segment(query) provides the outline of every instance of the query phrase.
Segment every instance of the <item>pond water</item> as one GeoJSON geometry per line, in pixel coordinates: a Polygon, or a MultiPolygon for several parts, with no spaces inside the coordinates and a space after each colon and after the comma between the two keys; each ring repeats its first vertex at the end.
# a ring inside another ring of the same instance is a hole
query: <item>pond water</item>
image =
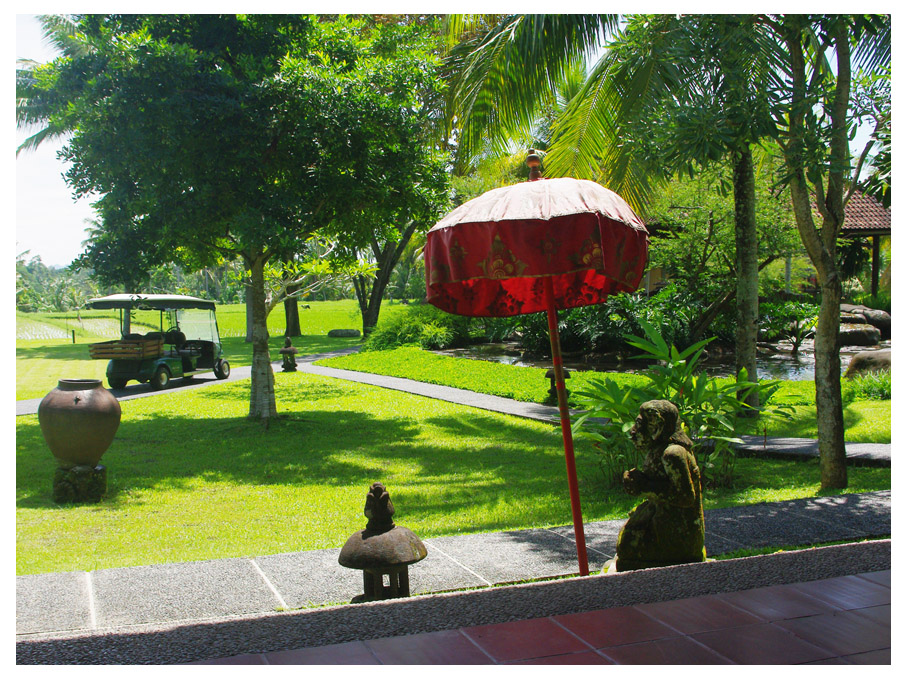
{"type": "MultiPolygon", "coordinates": [[[[815,359],[813,341],[805,341],[796,355],[791,354],[791,346],[781,343],[774,345],[760,344],[757,359],[757,370],[760,379],[813,380],[815,359]]],[[[524,358],[516,342],[475,345],[465,348],[437,351],[442,355],[489,361],[519,366],[551,368],[551,359],[538,361],[524,358]]],[[[638,361],[603,360],[589,363],[579,356],[564,355],[564,365],[568,370],[585,371],[637,373],[645,370],[647,365],[638,361]]],[[[713,350],[709,356],[700,362],[701,367],[710,377],[721,377],[732,376],[736,370],[733,349],[722,352],[713,350]]],[[[890,349],[890,339],[872,347],[851,346],[841,348],[842,375],[846,369],[853,355],[862,350],[879,349],[890,349]]]]}

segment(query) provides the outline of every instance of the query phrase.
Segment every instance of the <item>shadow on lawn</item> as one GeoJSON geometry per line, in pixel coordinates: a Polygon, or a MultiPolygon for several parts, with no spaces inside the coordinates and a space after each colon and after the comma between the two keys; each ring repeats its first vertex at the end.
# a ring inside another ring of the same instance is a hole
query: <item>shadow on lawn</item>
{"type": "Polygon", "coordinates": [[[89,354],[88,343],[83,342],[75,344],[69,343],[51,344],[51,343],[27,347],[16,347],[16,358],[25,360],[38,359],[49,359],[65,361],[72,360],[91,360],[89,354]]]}
{"type": "MultiPolygon", "coordinates": [[[[406,416],[376,417],[363,411],[320,409],[317,401],[345,394],[343,388],[327,385],[299,385],[293,391],[294,400],[310,404],[311,410],[298,410],[275,420],[268,429],[242,418],[159,417],[125,419],[102,463],[108,467],[108,496],[102,504],[115,508],[145,502],[129,492],[151,489],[189,489],[207,481],[260,485],[319,485],[361,488],[362,500],[371,482],[386,482],[396,503],[408,517],[421,517],[442,532],[451,533],[445,517],[475,507],[492,507],[516,499],[539,514],[526,521],[556,523],[564,508],[546,508],[547,501],[532,502],[567,492],[559,432],[540,433],[538,428],[484,414],[430,417],[420,421],[406,416]],[[425,427],[438,428],[437,441],[425,437],[425,427]]],[[[55,463],[43,441],[37,422],[17,423],[17,506],[24,508],[52,508],[51,485],[55,463]]],[[[468,530],[489,530],[502,521],[493,509],[477,513],[477,523],[468,530]]],[[[230,399],[234,390],[225,385],[219,397],[230,399]]],[[[246,400],[248,391],[236,390],[246,400]]]]}

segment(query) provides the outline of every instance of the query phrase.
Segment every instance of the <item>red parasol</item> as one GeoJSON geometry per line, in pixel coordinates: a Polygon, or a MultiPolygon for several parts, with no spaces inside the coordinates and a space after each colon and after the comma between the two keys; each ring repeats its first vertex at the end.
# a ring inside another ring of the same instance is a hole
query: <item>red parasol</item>
{"type": "Polygon", "coordinates": [[[569,178],[540,179],[538,156],[529,152],[530,181],[490,191],[456,208],[429,230],[424,251],[428,302],[447,312],[463,315],[500,317],[547,311],[580,574],[589,574],[557,325],[556,310],[602,303],[611,293],[636,291],[647,263],[648,233],[642,221],[620,196],[596,183],[569,178]]]}

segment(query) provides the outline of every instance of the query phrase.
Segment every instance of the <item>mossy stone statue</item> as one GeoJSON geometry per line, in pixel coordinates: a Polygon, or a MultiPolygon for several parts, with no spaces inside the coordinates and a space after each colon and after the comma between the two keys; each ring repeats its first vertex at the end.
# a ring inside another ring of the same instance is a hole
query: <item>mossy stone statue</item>
{"type": "Polygon", "coordinates": [[[635,425],[629,430],[634,443],[646,455],[641,467],[626,471],[623,476],[623,487],[629,493],[642,496],[646,499],[631,512],[618,537],[616,557],[606,565],[605,571],[622,571],[706,561],[700,471],[692,451],[692,442],[681,429],[678,408],[666,399],[642,403],[635,425]]]}

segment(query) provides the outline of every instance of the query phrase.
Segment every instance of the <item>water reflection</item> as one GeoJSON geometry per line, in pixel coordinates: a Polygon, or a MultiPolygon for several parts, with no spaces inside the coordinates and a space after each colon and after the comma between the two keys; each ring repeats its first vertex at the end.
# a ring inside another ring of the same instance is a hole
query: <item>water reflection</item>
{"type": "MultiPolygon", "coordinates": [[[[812,341],[805,341],[796,355],[790,353],[791,346],[784,343],[773,345],[760,345],[757,360],[757,371],[761,379],[805,380],[812,381],[814,377],[815,354],[812,341]]],[[[443,355],[502,363],[511,365],[550,368],[550,359],[537,361],[524,358],[518,344],[509,342],[476,345],[465,348],[446,350],[435,352],[443,355]]],[[[646,365],[638,361],[598,360],[592,363],[584,361],[582,357],[564,355],[564,365],[568,370],[585,371],[636,373],[645,371],[646,365]]],[[[712,377],[732,376],[736,370],[733,349],[723,352],[713,350],[709,356],[701,362],[701,367],[712,377]]],[[[842,375],[854,354],[864,350],[890,349],[890,339],[872,347],[852,346],[844,347],[841,351],[842,375]]]]}

